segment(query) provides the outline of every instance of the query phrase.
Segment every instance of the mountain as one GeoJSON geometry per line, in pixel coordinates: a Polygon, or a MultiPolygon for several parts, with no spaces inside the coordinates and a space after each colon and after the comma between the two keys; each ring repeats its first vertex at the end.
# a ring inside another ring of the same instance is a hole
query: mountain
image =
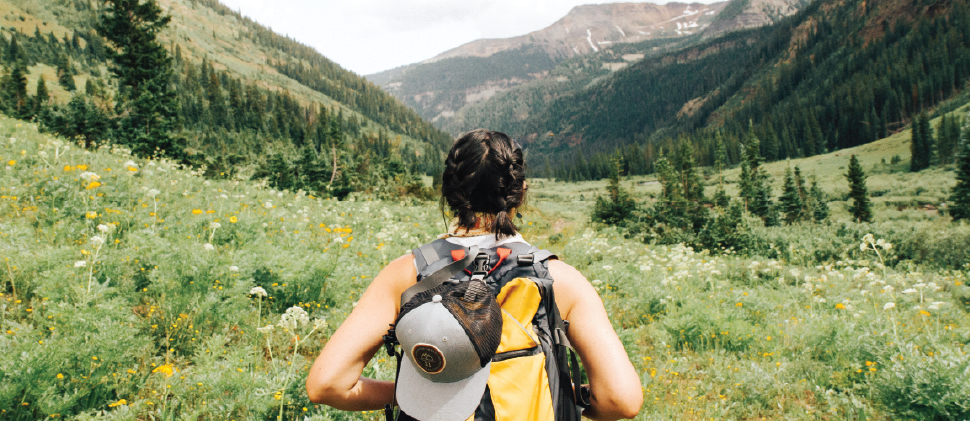
{"type": "MultiPolygon", "coordinates": [[[[816,0],[795,14],[772,25],[729,33],[645,57],[621,70],[601,76],[557,96],[529,97],[537,90],[505,92],[485,103],[464,109],[452,121],[464,123],[464,127],[447,126],[456,131],[480,125],[507,132],[524,143],[535,174],[582,178],[603,176],[613,154],[619,153],[646,164],[632,171],[652,171],[650,161],[676,145],[678,137],[691,140],[701,164],[712,165],[715,147],[724,142],[730,162],[738,162],[741,142],[752,135],[760,140],[763,155],[770,160],[809,156],[873,142],[907,126],[918,112],[929,111],[962,93],[970,77],[970,23],[967,0],[886,0],[878,3],[861,0],[816,0]],[[517,116],[506,113],[517,104],[517,116]],[[595,158],[597,171],[588,170],[595,158]]],[[[550,74],[567,74],[565,69],[556,69],[550,74]]]]}
{"type": "MultiPolygon", "coordinates": [[[[679,39],[702,31],[713,21],[726,3],[722,2],[709,5],[698,3],[670,3],[663,5],[648,3],[625,3],[577,6],[564,17],[547,28],[514,38],[477,40],[440,54],[426,61],[367,76],[369,80],[379,84],[398,98],[414,108],[424,117],[436,121],[449,118],[466,106],[486,100],[498,93],[528,82],[547,79],[551,70],[564,60],[585,54],[605,52],[625,44],[641,43],[645,41],[679,39]]],[[[606,68],[615,70],[642,57],[643,52],[632,52],[608,64],[606,68]]]]}
{"type": "Polygon", "coordinates": [[[811,0],[732,0],[723,10],[704,32],[704,38],[713,38],[729,32],[772,24],[785,17],[792,15],[809,3],[811,0]]]}
{"type": "MultiPolygon", "coordinates": [[[[434,158],[450,144],[450,137],[376,85],[330,61],[315,50],[246,18],[215,0],[157,0],[163,12],[172,19],[158,37],[173,58],[174,72],[171,82],[177,90],[181,130],[177,134],[185,143],[192,164],[204,168],[211,177],[267,177],[273,187],[301,189],[329,196],[339,184],[343,191],[368,189],[376,180],[404,173],[433,173],[434,158]]],[[[3,66],[13,68],[12,56],[27,67],[27,90],[32,96],[42,76],[51,94],[51,102],[35,117],[46,130],[84,139],[86,146],[110,140],[123,143],[127,139],[110,139],[117,86],[109,71],[105,41],[94,30],[102,12],[102,2],[76,1],[4,0],[0,2],[3,29],[0,44],[3,66]]]]}

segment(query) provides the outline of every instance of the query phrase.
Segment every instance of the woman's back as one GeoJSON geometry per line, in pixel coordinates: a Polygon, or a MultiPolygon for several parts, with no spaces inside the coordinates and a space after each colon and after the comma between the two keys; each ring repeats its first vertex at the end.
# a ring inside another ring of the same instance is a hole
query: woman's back
{"type": "MultiPolygon", "coordinates": [[[[521,250],[531,248],[518,233],[510,215],[522,205],[526,189],[521,149],[501,133],[479,130],[465,135],[454,144],[446,162],[442,186],[443,202],[447,202],[455,217],[451,229],[436,246],[457,252],[444,257],[439,267],[463,257],[464,250],[473,246],[487,249],[521,250]]],[[[327,404],[342,410],[378,410],[394,399],[394,384],[360,377],[364,367],[384,343],[382,339],[389,326],[400,321],[401,297],[419,278],[419,269],[427,269],[428,248],[419,248],[387,265],[368,287],[351,314],[332,337],[314,364],[306,385],[311,401],[327,404]]],[[[592,419],[634,418],[643,402],[639,379],[608,319],[603,303],[588,281],[576,269],[556,259],[543,261],[541,268],[555,290],[553,301],[563,319],[569,320],[568,340],[577,351],[588,373],[592,405],[582,413],[592,419]]],[[[503,359],[490,357],[482,361],[482,370],[489,366],[489,387],[502,388],[502,393],[518,393],[520,399],[526,391],[505,392],[498,374],[504,369],[509,389],[523,388],[543,372],[525,370],[525,364],[509,368],[510,363],[494,362],[503,359]]],[[[504,325],[521,324],[528,337],[530,331],[524,326],[532,320],[525,316],[515,320],[504,301],[510,298],[496,290],[504,312],[502,343],[494,351],[509,351],[510,331],[504,325]]],[[[434,345],[420,349],[430,350],[420,356],[435,359],[438,349],[434,345]]],[[[416,392],[422,399],[435,399],[430,391],[416,392]]],[[[434,385],[417,378],[411,382],[434,388],[434,385]]],[[[436,372],[418,372],[424,378],[433,379],[436,372]]],[[[526,398],[533,403],[544,400],[538,394],[526,398]]],[[[433,314],[434,303],[422,303],[433,314]]],[[[507,257],[495,257],[493,265],[507,257]]],[[[416,411],[422,406],[418,403],[411,404],[416,411]]]]}

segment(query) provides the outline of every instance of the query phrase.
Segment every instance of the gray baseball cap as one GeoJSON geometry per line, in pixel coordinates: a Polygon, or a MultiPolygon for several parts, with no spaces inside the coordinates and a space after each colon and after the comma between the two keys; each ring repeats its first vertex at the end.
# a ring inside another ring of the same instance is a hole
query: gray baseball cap
{"type": "Polygon", "coordinates": [[[487,287],[480,281],[467,281],[457,285],[444,285],[417,295],[405,305],[395,326],[395,332],[404,354],[396,386],[396,397],[401,410],[413,418],[423,421],[464,421],[472,415],[482,399],[490,372],[492,358],[501,340],[501,311],[487,287]]]}

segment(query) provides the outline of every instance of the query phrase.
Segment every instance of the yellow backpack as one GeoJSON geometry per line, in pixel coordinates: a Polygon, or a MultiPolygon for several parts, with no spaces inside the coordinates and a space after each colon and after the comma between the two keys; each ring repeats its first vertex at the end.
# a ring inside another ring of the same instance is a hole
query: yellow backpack
{"type": "MultiPolygon", "coordinates": [[[[583,385],[581,368],[566,336],[568,321],[562,320],[554,299],[553,282],[548,271],[548,260],[556,257],[550,252],[522,243],[511,243],[490,249],[467,248],[442,240],[437,240],[413,250],[418,273],[417,283],[402,295],[402,304],[416,294],[449,282],[462,282],[473,278],[473,271],[491,290],[502,311],[502,339],[493,358],[486,388],[478,407],[468,420],[498,421],[511,420],[561,421],[580,421],[582,409],[589,405],[589,389],[583,385]]],[[[387,352],[398,359],[398,368],[402,357],[396,348],[397,342],[392,328],[384,338],[387,352]]],[[[393,403],[385,406],[387,421],[394,421],[393,403]]],[[[406,421],[415,419],[400,411],[396,420],[406,421]]]]}

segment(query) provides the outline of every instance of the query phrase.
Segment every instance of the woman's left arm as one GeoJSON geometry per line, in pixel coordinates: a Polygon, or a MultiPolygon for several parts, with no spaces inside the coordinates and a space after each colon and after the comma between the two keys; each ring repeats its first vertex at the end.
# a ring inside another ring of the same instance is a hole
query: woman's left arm
{"type": "Polygon", "coordinates": [[[408,254],[388,264],[368,287],[349,316],[330,338],[311,368],[306,383],[307,394],[312,402],[325,404],[337,409],[349,411],[378,410],[393,400],[394,383],[361,377],[363,369],[383,344],[383,336],[396,319],[401,293],[416,280],[416,270],[413,264],[413,256],[408,254]]]}
{"type": "Polygon", "coordinates": [[[549,262],[549,271],[554,281],[556,302],[564,319],[570,320],[567,336],[580,357],[589,377],[591,396],[591,406],[583,411],[583,417],[599,421],[635,417],[641,408],[643,396],[639,377],[611,324],[601,299],[588,280],[575,268],[560,261],[554,260],[549,262]]]}

